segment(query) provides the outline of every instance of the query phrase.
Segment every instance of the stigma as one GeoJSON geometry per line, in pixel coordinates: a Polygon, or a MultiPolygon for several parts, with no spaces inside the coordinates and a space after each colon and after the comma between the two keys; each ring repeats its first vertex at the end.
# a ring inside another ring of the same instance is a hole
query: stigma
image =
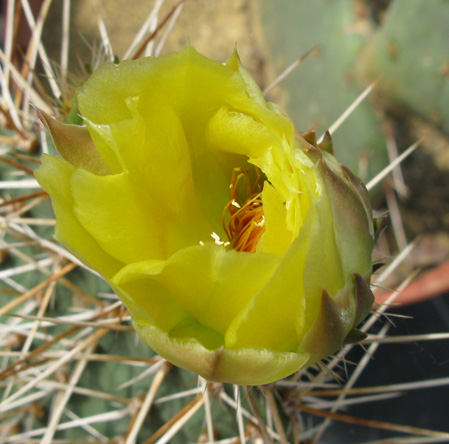
{"type": "Polygon", "coordinates": [[[252,186],[248,171],[241,171],[238,167],[233,170],[229,189],[230,193],[229,200],[223,211],[223,227],[228,239],[229,248],[239,251],[250,252],[255,252],[260,240],[266,229],[264,215],[262,197],[262,192],[260,184],[259,175],[252,186]],[[243,188],[243,199],[238,192],[239,183],[241,183],[241,192],[243,188]]]}

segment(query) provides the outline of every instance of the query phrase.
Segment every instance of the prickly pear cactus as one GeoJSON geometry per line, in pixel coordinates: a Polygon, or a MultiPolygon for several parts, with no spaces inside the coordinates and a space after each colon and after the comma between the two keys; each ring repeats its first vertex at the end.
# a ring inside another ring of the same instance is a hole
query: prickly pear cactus
{"type": "Polygon", "coordinates": [[[412,111],[449,134],[449,115],[448,111],[449,97],[449,54],[447,45],[449,16],[449,3],[443,0],[424,2],[417,0],[396,0],[391,3],[381,27],[375,32],[361,54],[358,63],[359,78],[367,82],[382,76],[378,89],[381,99],[390,107],[399,106],[412,111]]]}
{"type": "MultiPolygon", "coordinates": [[[[54,220],[47,194],[36,183],[32,173],[40,161],[33,149],[40,145],[42,151],[55,154],[55,148],[29,107],[29,98],[41,108],[67,122],[81,124],[72,96],[62,96],[53,82],[41,89],[42,79],[51,80],[60,77],[45,60],[45,51],[39,49],[46,74],[37,80],[15,68],[7,37],[2,59],[1,145],[0,252],[0,344],[1,348],[0,389],[0,441],[6,444],[26,442],[142,444],[226,442],[233,443],[295,443],[320,438],[330,423],[328,419],[342,419],[335,412],[365,366],[376,349],[376,338],[386,333],[388,325],[374,331],[367,344],[368,350],[353,377],[338,369],[350,348],[345,346],[338,355],[315,367],[303,370],[288,380],[250,389],[217,383],[208,384],[191,373],[171,366],[150,350],[133,331],[128,314],[106,283],[96,274],[88,270],[53,240],[54,220]],[[322,388],[331,389],[329,401],[320,399],[322,388]],[[346,387],[338,386],[339,376],[349,379],[346,387]]],[[[441,115],[441,123],[447,130],[443,92],[415,79],[430,74],[423,66],[411,66],[410,46],[421,48],[424,56],[432,41],[414,42],[424,29],[406,25],[408,20],[417,20],[424,15],[434,30],[443,30],[449,5],[443,1],[401,0],[392,1],[386,20],[379,25],[363,16],[363,2],[318,0],[292,1],[281,11],[277,3],[266,0],[262,9],[264,32],[278,51],[272,51],[269,61],[277,71],[315,45],[319,47],[314,56],[284,81],[283,88],[290,93],[289,106],[297,128],[315,128],[319,136],[335,122],[369,82],[386,72],[395,83],[380,83],[379,90],[394,103],[400,102],[426,115],[441,115]],[[414,72],[413,88],[399,88],[407,74],[414,72]],[[438,96],[432,106],[419,100],[430,91],[438,96]],[[407,15],[407,5],[421,8],[415,18],[407,15]]],[[[372,177],[387,163],[379,119],[371,102],[365,100],[333,135],[337,157],[365,179],[372,177]]],[[[163,25],[174,26],[183,2],[171,2],[167,15],[159,17],[162,2],[156,1],[130,56],[146,43],[163,43],[163,25]]],[[[442,39],[435,39],[441,59],[426,59],[432,73],[447,82],[447,72],[442,39]]],[[[30,20],[36,40],[31,47],[38,51],[46,11],[43,7],[38,22],[30,20]]],[[[7,36],[13,37],[17,2],[10,1],[6,12],[7,36]]],[[[108,60],[112,61],[107,33],[102,29],[102,46],[108,60]]],[[[374,391],[388,397],[395,388],[374,387],[374,391]]],[[[37,53],[30,51],[28,62],[33,71],[37,53]]],[[[373,315],[363,329],[369,332],[377,318],[373,315]]],[[[49,22],[44,28],[53,30],[49,22]]]]}

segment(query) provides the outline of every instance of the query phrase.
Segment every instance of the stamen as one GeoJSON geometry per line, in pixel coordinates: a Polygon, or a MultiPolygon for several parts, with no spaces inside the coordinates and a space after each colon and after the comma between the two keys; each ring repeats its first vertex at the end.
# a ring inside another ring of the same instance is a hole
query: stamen
{"type": "Polygon", "coordinates": [[[265,222],[264,217],[261,186],[258,180],[251,187],[248,171],[240,172],[240,169],[234,169],[231,180],[230,189],[230,199],[223,212],[223,226],[231,247],[238,251],[255,252],[261,237],[265,231],[265,222]],[[244,179],[246,191],[246,198],[242,203],[239,198],[237,190],[239,182],[244,179]],[[225,218],[228,211],[230,215],[229,221],[226,223],[225,218]]]}
{"type": "Polygon", "coordinates": [[[213,238],[216,245],[222,245],[226,247],[226,246],[230,245],[230,242],[225,242],[221,241],[221,240],[218,234],[214,232],[211,235],[212,239],[213,238]]]}

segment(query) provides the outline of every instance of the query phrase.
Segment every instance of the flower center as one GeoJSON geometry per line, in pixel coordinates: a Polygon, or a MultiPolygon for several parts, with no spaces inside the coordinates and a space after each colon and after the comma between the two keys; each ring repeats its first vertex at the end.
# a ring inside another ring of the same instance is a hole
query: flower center
{"type": "Polygon", "coordinates": [[[265,225],[262,198],[262,192],[258,177],[254,184],[251,185],[248,171],[241,172],[240,168],[235,168],[232,174],[230,186],[230,199],[223,212],[223,226],[229,241],[231,248],[238,251],[255,252],[261,237],[265,231],[265,225]],[[238,185],[243,182],[245,198],[241,199],[238,192],[238,185]],[[226,223],[226,216],[229,212],[229,219],[226,223]]]}

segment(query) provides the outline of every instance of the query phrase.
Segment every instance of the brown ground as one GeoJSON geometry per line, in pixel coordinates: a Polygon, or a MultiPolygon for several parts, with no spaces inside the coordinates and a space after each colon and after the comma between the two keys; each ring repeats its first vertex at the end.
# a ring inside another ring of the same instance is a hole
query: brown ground
{"type": "MultiPolygon", "coordinates": [[[[226,60],[232,53],[236,45],[244,65],[261,83],[265,83],[264,57],[263,42],[258,19],[257,4],[254,0],[187,0],[175,26],[168,38],[163,51],[165,53],[185,48],[189,40],[199,52],[217,60],[226,60]]],[[[79,59],[90,60],[93,47],[97,47],[99,43],[98,17],[103,17],[115,53],[120,59],[151,11],[156,0],[78,0],[72,2],[71,55],[70,60],[76,64],[79,59]]],[[[61,32],[61,24],[62,2],[53,2],[48,20],[54,24],[54,34],[43,36],[48,46],[52,48],[51,57],[57,61],[59,57],[59,44],[61,32]]],[[[160,12],[161,19],[179,2],[175,0],[166,0],[160,12]]]]}

